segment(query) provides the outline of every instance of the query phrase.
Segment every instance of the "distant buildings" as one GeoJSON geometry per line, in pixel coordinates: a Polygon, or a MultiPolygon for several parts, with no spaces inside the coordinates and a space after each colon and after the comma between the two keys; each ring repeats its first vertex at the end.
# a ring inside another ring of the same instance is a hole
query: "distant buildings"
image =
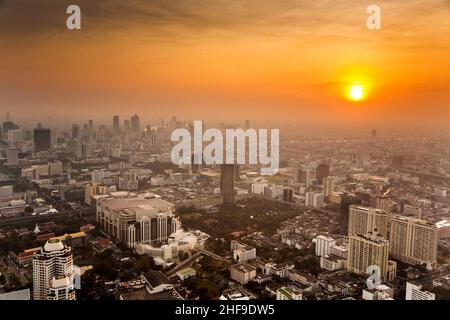
{"type": "Polygon", "coordinates": [[[234,195],[235,170],[235,165],[233,164],[222,164],[221,167],[221,179],[220,181],[221,193],[223,197],[223,204],[233,204],[235,200],[234,195]]]}
{"type": "Polygon", "coordinates": [[[36,152],[45,151],[47,151],[51,149],[51,129],[38,128],[34,130],[34,147],[36,152]]]}
{"type": "Polygon", "coordinates": [[[306,192],[305,197],[305,205],[317,208],[319,208],[323,207],[324,203],[324,197],[323,193],[317,192],[306,192]]]}
{"type": "Polygon", "coordinates": [[[18,148],[14,147],[8,147],[6,153],[7,157],[6,166],[17,166],[19,162],[19,155],[18,157],[19,152],[18,148]]]}
{"type": "Polygon", "coordinates": [[[335,184],[334,177],[330,176],[323,178],[323,191],[325,199],[329,200],[330,196],[334,193],[335,184]]]}
{"type": "Polygon", "coordinates": [[[75,300],[74,279],[74,272],[71,248],[66,246],[59,239],[49,240],[33,258],[33,300],[75,300]]]}
{"type": "Polygon", "coordinates": [[[325,178],[329,176],[330,172],[330,170],[329,165],[325,164],[319,164],[316,169],[316,178],[319,184],[322,184],[325,178]]]}

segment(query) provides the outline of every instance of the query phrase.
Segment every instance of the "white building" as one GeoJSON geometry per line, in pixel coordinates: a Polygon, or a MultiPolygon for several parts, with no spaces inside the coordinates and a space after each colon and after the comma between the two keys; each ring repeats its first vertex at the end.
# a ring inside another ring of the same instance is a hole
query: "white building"
{"type": "Polygon", "coordinates": [[[318,235],[314,240],[315,244],[315,254],[318,256],[328,256],[330,251],[330,247],[334,245],[335,245],[335,241],[333,238],[322,235],[318,235]]]}
{"type": "Polygon", "coordinates": [[[299,288],[293,287],[281,287],[281,288],[277,290],[277,293],[276,300],[302,300],[302,292],[299,288]]]}
{"type": "Polygon", "coordinates": [[[314,208],[319,208],[323,207],[324,201],[324,197],[323,193],[307,192],[306,191],[305,198],[305,206],[316,207],[314,208]]]}
{"type": "Polygon", "coordinates": [[[65,245],[58,239],[48,240],[41,250],[37,252],[33,258],[33,300],[49,300],[60,299],[75,300],[75,293],[73,285],[74,269],[71,248],[65,245]]]}
{"type": "Polygon", "coordinates": [[[415,285],[409,282],[407,282],[406,289],[406,295],[405,300],[435,300],[435,294],[427,291],[422,291],[422,287],[417,285],[415,285]]]}

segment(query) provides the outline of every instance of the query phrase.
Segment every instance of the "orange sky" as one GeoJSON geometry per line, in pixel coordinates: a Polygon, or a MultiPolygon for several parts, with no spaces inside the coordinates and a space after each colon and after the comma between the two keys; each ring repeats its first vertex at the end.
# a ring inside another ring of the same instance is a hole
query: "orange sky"
{"type": "Polygon", "coordinates": [[[219,0],[139,1],[135,0],[77,1],[82,10],[82,31],[65,30],[65,8],[73,1],[27,0],[0,0],[0,110],[30,117],[38,110],[56,117],[94,117],[91,110],[96,110],[95,116],[110,117],[114,112],[126,115],[137,113],[148,120],[175,115],[190,119],[274,119],[299,121],[391,123],[399,122],[449,124],[450,84],[450,0],[385,0],[381,1],[345,0],[219,0]],[[382,10],[382,30],[372,32],[366,28],[366,7],[371,4],[379,4],[382,10]],[[345,92],[351,82],[361,82],[367,92],[367,99],[357,103],[347,100],[345,92]]]}

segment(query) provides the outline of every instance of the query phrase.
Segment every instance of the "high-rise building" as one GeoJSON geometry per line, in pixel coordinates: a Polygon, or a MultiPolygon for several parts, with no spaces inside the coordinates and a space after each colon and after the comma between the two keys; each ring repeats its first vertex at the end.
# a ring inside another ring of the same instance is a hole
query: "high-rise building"
{"type": "Polygon", "coordinates": [[[88,129],[90,135],[93,131],[94,129],[94,124],[93,120],[89,120],[88,123],[88,129]]]}
{"type": "Polygon", "coordinates": [[[437,251],[438,229],[435,224],[429,223],[423,220],[416,219],[397,215],[392,215],[390,222],[389,243],[390,241],[390,252],[393,257],[409,264],[416,265],[426,264],[431,267],[435,265],[437,261],[437,251]]]}
{"type": "Polygon", "coordinates": [[[22,130],[20,129],[15,129],[13,130],[9,130],[7,133],[7,139],[8,143],[16,143],[22,141],[22,130]]]}
{"type": "Polygon", "coordinates": [[[234,192],[235,170],[235,165],[233,164],[222,164],[221,167],[221,178],[220,183],[221,191],[223,198],[223,204],[233,204],[235,200],[234,197],[234,192]]]}
{"type": "Polygon", "coordinates": [[[386,212],[390,212],[392,211],[393,203],[391,199],[385,194],[383,195],[372,195],[370,199],[370,206],[373,208],[379,209],[386,212]]]}
{"type": "Polygon", "coordinates": [[[335,186],[335,182],[334,177],[330,176],[323,178],[323,189],[324,197],[328,200],[331,195],[333,194],[335,186]]]}
{"type": "Polygon", "coordinates": [[[322,184],[324,179],[325,178],[329,176],[330,170],[329,165],[325,164],[319,164],[316,169],[316,179],[317,179],[319,184],[322,184]]]}
{"type": "Polygon", "coordinates": [[[45,151],[47,151],[51,149],[51,129],[38,128],[34,130],[34,147],[36,152],[45,151]]]}
{"type": "Polygon", "coordinates": [[[315,252],[316,256],[320,256],[320,257],[329,255],[331,246],[335,245],[335,240],[332,238],[327,236],[321,235],[320,235],[315,238],[315,252]]]}
{"type": "Polygon", "coordinates": [[[120,119],[118,115],[115,115],[113,118],[113,133],[114,135],[118,135],[120,132],[120,119]]]}
{"type": "Polygon", "coordinates": [[[126,119],[125,121],[124,119],[124,129],[126,133],[129,133],[131,128],[130,125],[130,120],[126,119]]]}
{"type": "Polygon", "coordinates": [[[18,148],[14,147],[8,147],[6,153],[7,157],[6,166],[17,166],[19,157],[18,156],[19,151],[18,148]]]}
{"type": "Polygon", "coordinates": [[[369,267],[374,266],[378,266],[380,270],[380,275],[383,281],[387,279],[388,262],[389,252],[389,242],[382,237],[370,234],[360,235],[353,234],[349,236],[348,271],[351,272],[363,275],[368,274],[369,267]]]}
{"type": "Polygon", "coordinates": [[[77,124],[73,124],[72,127],[72,138],[75,139],[79,139],[80,137],[79,126],[77,124]]]}
{"type": "Polygon", "coordinates": [[[360,204],[361,200],[354,195],[348,194],[342,194],[340,198],[340,233],[343,235],[348,235],[349,212],[350,207],[350,205],[355,204],[360,204]]]}
{"type": "Polygon", "coordinates": [[[419,285],[415,285],[409,282],[407,282],[406,287],[406,291],[405,300],[435,300],[435,294],[427,291],[423,291],[421,286],[419,285]]]}
{"type": "Polygon", "coordinates": [[[349,214],[348,235],[355,234],[366,234],[370,232],[375,234],[375,233],[380,235],[387,240],[388,230],[388,226],[390,214],[386,212],[376,209],[355,205],[351,205],[349,209],[349,214]]]}
{"type": "Polygon", "coordinates": [[[73,260],[72,255],[71,248],[65,245],[58,239],[51,239],[37,252],[33,258],[33,300],[75,300],[73,260]]]}
{"type": "Polygon", "coordinates": [[[140,132],[140,120],[138,115],[136,113],[135,115],[131,117],[131,131],[134,132],[140,132]]]}
{"type": "Polygon", "coordinates": [[[324,197],[323,193],[317,192],[306,192],[305,197],[305,206],[309,206],[317,208],[319,208],[323,207],[324,201],[324,197]]]}

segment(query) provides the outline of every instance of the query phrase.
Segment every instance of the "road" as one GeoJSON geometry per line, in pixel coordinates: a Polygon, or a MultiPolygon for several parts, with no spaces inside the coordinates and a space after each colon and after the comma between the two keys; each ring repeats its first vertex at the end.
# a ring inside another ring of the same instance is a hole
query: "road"
{"type": "Polygon", "coordinates": [[[202,255],[205,255],[222,262],[229,263],[229,261],[225,258],[211,252],[207,250],[201,249],[203,250],[200,250],[194,254],[189,258],[180,263],[170,270],[166,272],[166,276],[169,278],[175,275],[175,273],[191,264],[192,263],[198,258],[202,255]]]}

